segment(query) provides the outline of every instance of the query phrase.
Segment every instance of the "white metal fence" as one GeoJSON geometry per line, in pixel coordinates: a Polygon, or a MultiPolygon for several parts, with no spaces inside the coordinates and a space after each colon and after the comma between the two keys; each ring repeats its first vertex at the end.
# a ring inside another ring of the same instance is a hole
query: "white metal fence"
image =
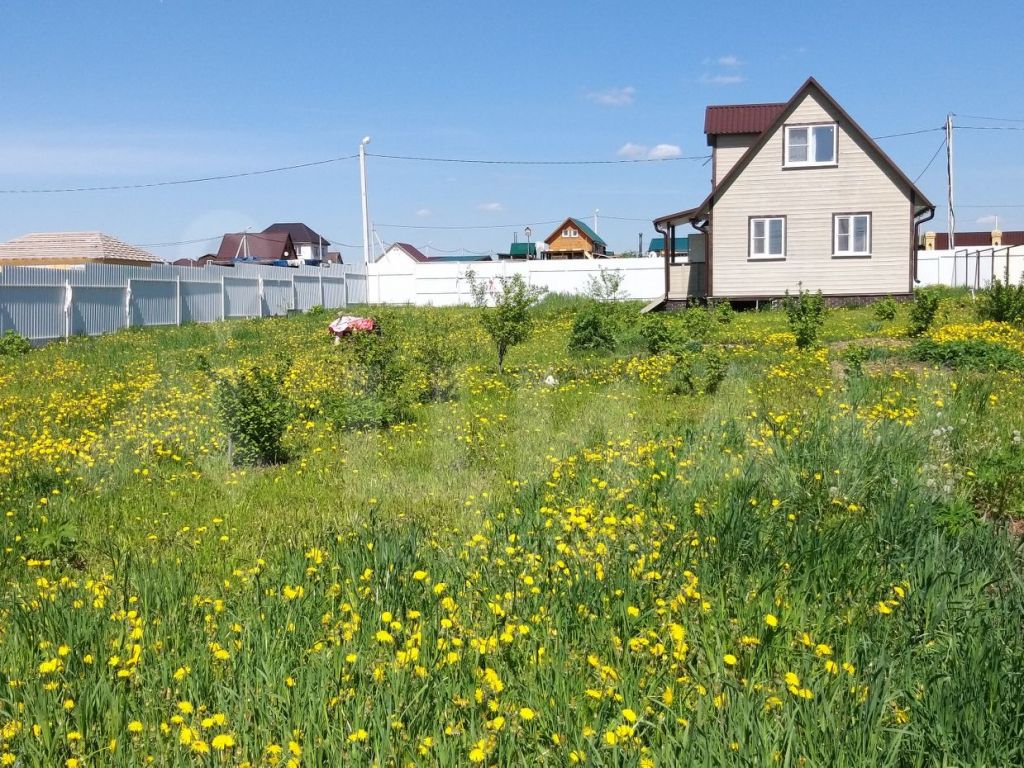
{"type": "Polygon", "coordinates": [[[371,264],[367,276],[367,297],[370,303],[427,305],[442,306],[471,303],[471,297],[466,271],[471,269],[479,280],[487,281],[517,273],[522,275],[528,284],[545,287],[550,293],[585,294],[592,277],[599,279],[602,270],[618,271],[622,278],[621,290],[628,298],[648,301],[665,296],[665,264],[661,258],[597,259],[595,260],[556,260],[546,261],[445,263],[371,264]]]}
{"type": "Polygon", "coordinates": [[[953,287],[986,288],[994,278],[1018,284],[1024,273],[1024,246],[994,248],[918,251],[918,279],[925,285],[944,285],[953,287]]]}
{"type": "Polygon", "coordinates": [[[305,311],[317,305],[336,309],[367,300],[365,271],[359,266],[333,265],[329,268],[308,267],[290,268],[241,264],[231,267],[180,267],[168,265],[141,267],[97,264],[70,268],[0,267],[0,334],[11,329],[38,343],[76,335],[96,335],[130,327],[173,325],[237,318],[282,315],[291,310],[305,311]]]}

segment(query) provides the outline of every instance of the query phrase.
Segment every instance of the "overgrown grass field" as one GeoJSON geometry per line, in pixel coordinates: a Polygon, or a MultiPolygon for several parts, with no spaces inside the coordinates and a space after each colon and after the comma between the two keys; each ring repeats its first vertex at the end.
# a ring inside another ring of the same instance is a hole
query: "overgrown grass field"
{"type": "Polygon", "coordinates": [[[870,307],[829,312],[816,344],[798,350],[783,312],[685,312],[642,324],[635,302],[599,307],[614,335],[611,351],[567,351],[574,322],[594,307],[553,296],[538,306],[530,340],[510,350],[501,376],[476,308],[383,311],[383,335],[331,346],[322,315],[127,332],[0,357],[0,495],[3,597],[0,603],[0,766],[548,765],[1009,766],[1024,764],[1024,572],[1018,521],[1024,514],[1022,331],[1009,324],[976,321],[969,298],[949,296],[922,341],[906,342],[909,308],[880,320],[870,307]],[[236,439],[257,411],[262,429],[284,428],[274,464],[245,463],[262,448],[236,439]],[[223,387],[240,383],[248,399],[226,401],[223,387]]]}

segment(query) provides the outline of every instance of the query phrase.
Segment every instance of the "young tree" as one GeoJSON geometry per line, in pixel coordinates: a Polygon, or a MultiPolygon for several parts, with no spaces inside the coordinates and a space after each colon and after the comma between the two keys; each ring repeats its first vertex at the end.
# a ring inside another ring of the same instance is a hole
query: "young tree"
{"type": "Polygon", "coordinates": [[[503,373],[504,357],[510,348],[521,343],[527,339],[532,329],[533,321],[530,310],[547,289],[528,285],[519,272],[509,277],[496,277],[496,284],[479,281],[471,269],[466,274],[475,305],[481,309],[481,324],[496,346],[499,373],[503,373]]]}

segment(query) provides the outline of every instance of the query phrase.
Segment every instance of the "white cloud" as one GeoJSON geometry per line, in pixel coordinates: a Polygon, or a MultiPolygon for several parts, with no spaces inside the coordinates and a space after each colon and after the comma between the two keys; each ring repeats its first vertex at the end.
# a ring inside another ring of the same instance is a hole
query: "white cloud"
{"type": "Polygon", "coordinates": [[[663,143],[655,146],[648,152],[648,158],[653,159],[667,159],[682,156],[681,148],[677,145],[663,143]]]}
{"type": "Polygon", "coordinates": [[[705,74],[700,77],[700,82],[707,85],[732,85],[744,82],[746,78],[738,74],[717,74],[713,75],[705,74]]]}
{"type": "Polygon", "coordinates": [[[491,213],[492,212],[500,212],[504,210],[504,206],[498,202],[492,202],[488,203],[482,203],[477,205],[478,210],[491,213]]]}
{"type": "Polygon", "coordinates": [[[989,214],[980,217],[975,220],[976,224],[994,227],[998,225],[998,216],[994,214],[989,214]]]}
{"type": "Polygon", "coordinates": [[[586,98],[592,102],[604,106],[611,106],[616,107],[627,106],[633,103],[635,92],[635,88],[631,86],[605,89],[601,91],[591,91],[586,94],[586,98]]]}
{"type": "Polygon", "coordinates": [[[647,154],[648,150],[647,146],[630,142],[626,142],[617,152],[617,156],[633,159],[638,159],[643,157],[647,154]]]}
{"type": "Polygon", "coordinates": [[[432,216],[432,211],[427,208],[422,208],[417,210],[415,215],[420,218],[426,218],[432,216]]]}
{"type": "Polygon", "coordinates": [[[730,67],[738,67],[742,63],[737,56],[731,54],[729,55],[721,56],[715,61],[719,66],[730,67]]]}

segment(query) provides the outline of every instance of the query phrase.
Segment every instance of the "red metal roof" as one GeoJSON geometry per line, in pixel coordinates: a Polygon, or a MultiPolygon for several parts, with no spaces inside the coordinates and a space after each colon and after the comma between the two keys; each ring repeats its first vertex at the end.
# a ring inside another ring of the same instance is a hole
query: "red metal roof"
{"type": "Polygon", "coordinates": [[[708,106],[706,110],[704,132],[708,135],[739,134],[760,134],[772,124],[786,106],[785,102],[760,104],[708,106]]]}
{"type": "MultiPolygon", "coordinates": [[[[956,232],[955,237],[955,248],[986,248],[991,247],[991,231],[983,232],[956,232]]],[[[1017,246],[1024,245],[1024,231],[1003,231],[1001,238],[1002,246],[1017,246]]],[[[949,237],[947,232],[936,233],[935,249],[946,251],[949,247],[949,237]]]]}
{"type": "Polygon", "coordinates": [[[269,261],[295,258],[295,249],[289,233],[273,232],[271,233],[230,233],[223,236],[216,258],[219,261],[229,261],[246,258],[256,261],[269,261]]]}

